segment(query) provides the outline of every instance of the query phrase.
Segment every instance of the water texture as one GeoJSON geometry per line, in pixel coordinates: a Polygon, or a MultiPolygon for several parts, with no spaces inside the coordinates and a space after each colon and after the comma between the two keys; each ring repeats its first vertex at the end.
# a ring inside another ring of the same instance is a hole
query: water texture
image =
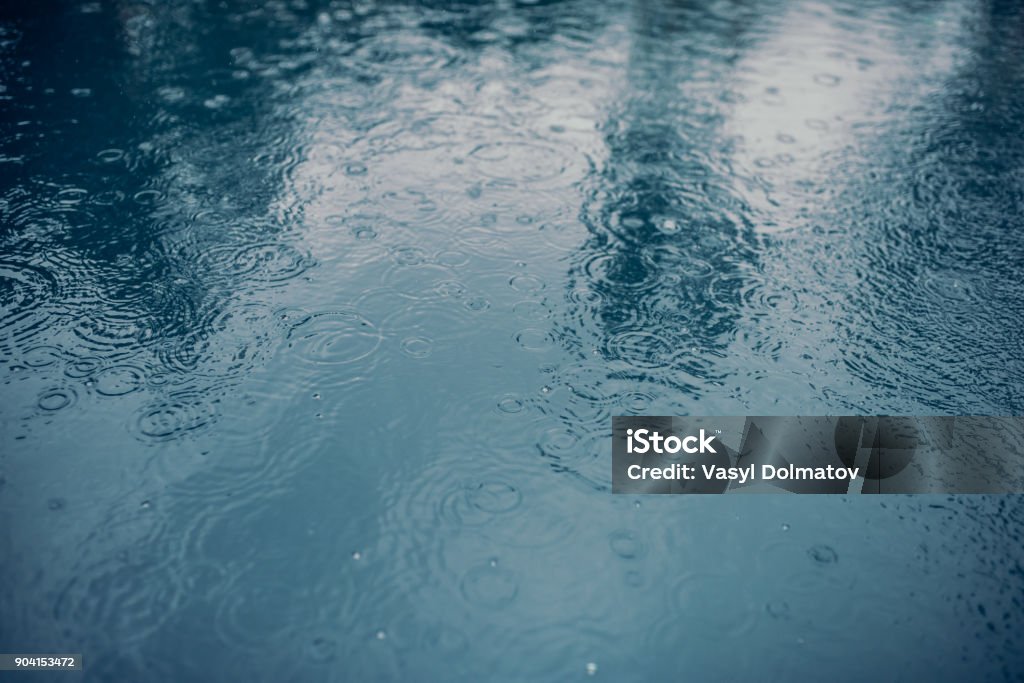
{"type": "Polygon", "coordinates": [[[1024,174],[1024,10],[1008,0],[613,2],[124,2],[6,3],[0,22],[0,652],[83,652],[86,681],[260,681],[1021,680],[1024,670],[1024,506],[1017,497],[733,497],[718,499],[610,495],[610,416],[622,414],[1019,414],[1024,408],[1024,244],[1020,212],[1024,174]]]}

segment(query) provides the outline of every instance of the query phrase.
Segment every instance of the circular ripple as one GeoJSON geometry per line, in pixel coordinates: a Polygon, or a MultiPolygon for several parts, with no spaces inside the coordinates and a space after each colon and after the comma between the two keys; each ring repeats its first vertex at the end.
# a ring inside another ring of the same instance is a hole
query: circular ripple
{"type": "Polygon", "coordinates": [[[123,192],[115,190],[96,193],[91,200],[92,204],[99,206],[113,206],[123,201],[125,197],[123,192]]]}
{"type": "Polygon", "coordinates": [[[523,348],[532,351],[545,351],[551,349],[555,343],[551,334],[547,331],[535,328],[527,328],[517,332],[514,336],[515,341],[523,348]]]}
{"type": "Polygon", "coordinates": [[[135,431],[145,440],[160,441],[169,441],[206,428],[217,418],[214,406],[198,395],[189,393],[176,395],[155,403],[145,406],[136,413],[134,420],[135,431]]]}
{"type": "Polygon", "coordinates": [[[366,358],[375,352],[381,344],[382,336],[376,326],[353,310],[339,310],[313,314],[293,327],[288,334],[290,345],[304,360],[318,364],[343,364],[356,362],[366,358]]]}
{"type": "Polygon", "coordinates": [[[488,522],[498,515],[510,513],[522,504],[522,494],[514,485],[501,481],[490,481],[470,484],[459,484],[442,497],[440,505],[440,516],[455,525],[477,526],[488,522]]]}
{"type": "Polygon", "coordinates": [[[226,644],[257,650],[262,649],[267,642],[281,639],[292,625],[286,616],[296,610],[301,589],[293,585],[275,584],[260,584],[249,579],[227,592],[224,601],[220,604],[216,619],[216,630],[226,644]]]}
{"type": "Polygon", "coordinates": [[[38,331],[47,321],[50,316],[46,304],[53,301],[59,290],[58,282],[52,273],[45,269],[27,264],[10,261],[0,261],[0,333],[6,333],[18,337],[26,337],[38,331]]]}
{"type": "Polygon", "coordinates": [[[539,321],[550,317],[552,313],[550,309],[545,303],[537,301],[522,301],[513,305],[512,310],[514,315],[522,320],[531,321],[539,321]]]}
{"type": "Polygon", "coordinates": [[[491,304],[486,298],[477,296],[468,298],[464,303],[464,307],[471,311],[478,312],[483,311],[489,308],[491,304]]]}
{"type": "Polygon", "coordinates": [[[120,365],[107,368],[96,374],[94,381],[97,393],[106,396],[120,396],[136,391],[145,385],[145,372],[139,368],[129,365],[120,365]]]}
{"type": "Polygon", "coordinates": [[[159,340],[184,336],[198,326],[197,304],[193,297],[199,293],[184,283],[140,281],[123,286],[112,292],[104,292],[92,305],[89,311],[76,322],[73,332],[89,347],[103,352],[136,350],[150,345],[159,340]]]}
{"type": "Polygon", "coordinates": [[[282,322],[268,306],[258,303],[246,303],[232,306],[214,313],[197,325],[194,330],[182,338],[170,340],[158,349],[158,354],[167,368],[182,374],[227,377],[239,375],[255,366],[269,351],[272,342],[282,330],[282,322]]]}
{"type": "Polygon", "coordinates": [[[79,320],[74,329],[74,333],[91,348],[105,351],[145,346],[154,340],[154,326],[146,309],[141,306],[133,306],[128,308],[110,309],[103,309],[79,320]]]}
{"type": "Polygon", "coordinates": [[[407,266],[413,266],[422,264],[426,262],[428,257],[425,251],[421,248],[410,246],[402,246],[394,249],[391,253],[391,257],[397,264],[407,266]]]}
{"type": "Polygon", "coordinates": [[[603,303],[604,297],[600,292],[590,287],[584,286],[580,286],[569,290],[567,297],[570,302],[585,308],[597,308],[603,303]]]}
{"type": "Polygon", "coordinates": [[[570,182],[577,180],[579,175],[574,158],[571,153],[558,147],[538,142],[526,141],[508,142],[501,141],[483,144],[474,148],[469,154],[476,171],[485,176],[517,183],[543,183],[547,186],[560,177],[570,182]]]}
{"type": "Polygon", "coordinates": [[[512,277],[509,282],[510,287],[516,291],[525,294],[535,294],[544,289],[545,285],[544,280],[532,275],[525,274],[512,277]]]}
{"type": "Polygon", "coordinates": [[[470,569],[462,579],[460,583],[460,592],[469,603],[474,605],[491,608],[500,608],[511,604],[515,599],[518,592],[518,583],[513,573],[499,567],[494,567],[489,564],[470,569]]]}
{"type": "Polygon", "coordinates": [[[966,303],[978,300],[973,286],[968,280],[958,277],[954,274],[941,273],[933,271],[929,271],[920,277],[919,281],[922,289],[943,305],[966,303]]]}
{"type": "Polygon", "coordinates": [[[380,33],[361,41],[351,55],[359,65],[374,72],[385,71],[401,73],[434,73],[454,61],[456,54],[455,50],[442,41],[425,36],[418,36],[405,33],[401,35],[380,33]]]}
{"type": "Polygon", "coordinates": [[[584,265],[584,271],[593,283],[614,290],[645,291],[656,287],[659,281],[659,268],[647,256],[635,253],[603,254],[599,253],[589,258],[584,265]]]}
{"type": "Polygon", "coordinates": [[[616,388],[612,385],[610,371],[604,365],[588,364],[576,364],[557,374],[556,383],[566,387],[572,395],[588,403],[603,404],[609,403],[616,395],[616,388]]]}
{"type": "Polygon", "coordinates": [[[610,547],[614,554],[623,559],[635,559],[643,556],[645,550],[643,544],[632,531],[624,530],[619,530],[610,535],[609,540],[610,547]]]}
{"type": "Polygon", "coordinates": [[[114,163],[123,160],[125,155],[123,150],[116,148],[109,148],[101,151],[97,153],[97,157],[101,162],[108,163],[114,163]]]}
{"type": "Polygon", "coordinates": [[[57,201],[63,204],[76,204],[81,202],[88,197],[88,191],[82,188],[74,187],[61,189],[56,196],[57,201]]]}
{"type": "Polygon", "coordinates": [[[352,236],[361,241],[368,241],[375,240],[380,234],[373,228],[369,226],[356,226],[351,229],[352,236]]]}
{"type": "Polygon", "coordinates": [[[637,391],[630,391],[619,395],[616,405],[623,414],[629,414],[640,415],[645,413],[655,399],[655,395],[649,392],[637,391]]]}
{"type": "Polygon", "coordinates": [[[73,361],[69,362],[65,369],[65,375],[71,378],[78,379],[86,378],[93,374],[103,367],[103,363],[102,359],[92,356],[75,358],[73,361]]]}
{"type": "Polygon", "coordinates": [[[134,200],[141,205],[149,207],[154,206],[158,204],[165,199],[165,195],[161,191],[153,189],[138,191],[133,197],[134,200]]]}
{"type": "Polygon", "coordinates": [[[413,355],[426,351],[431,354],[449,352],[460,348],[453,342],[469,333],[472,329],[468,324],[472,314],[463,307],[460,302],[438,297],[435,301],[414,300],[390,289],[370,291],[357,301],[358,308],[380,321],[380,327],[387,332],[388,337],[403,341],[402,350],[413,355]],[[409,341],[409,346],[405,347],[405,341],[409,341]]]}
{"type": "Polygon", "coordinates": [[[274,283],[289,280],[302,274],[312,266],[312,259],[291,245],[279,243],[266,243],[247,247],[235,254],[232,260],[232,268],[237,274],[261,281],[274,283]]]}
{"type": "Polygon", "coordinates": [[[798,293],[785,287],[773,288],[776,286],[765,281],[755,281],[746,284],[741,290],[740,296],[744,305],[756,315],[769,315],[773,317],[782,316],[792,318],[796,317],[801,307],[801,303],[798,293]]]}
{"type": "Polygon", "coordinates": [[[403,352],[414,358],[424,358],[430,355],[432,348],[432,344],[431,340],[421,337],[409,337],[402,341],[401,346],[403,352]]]}
{"type": "Polygon", "coordinates": [[[429,263],[418,263],[414,265],[399,265],[392,268],[384,275],[383,283],[392,288],[401,295],[411,299],[429,299],[441,296],[440,291],[444,290],[446,284],[452,282],[453,272],[447,267],[429,263]]]}
{"type": "Polygon", "coordinates": [[[817,564],[822,565],[835,564],[838,560],[838,555],[832,547],[823,544],[819,544],[811,547],[807,552],[808,556],[817,564]]]}
{"type": "Polygon", "coordinates": [[[58,598],[53,609],[58,619],[72,623],[86,623],[95,624],[107,633],[115,634],[120,643],[139,643],[153,636],[177,610],[185,596],[178,581],[178,575],[167,562],[169,553],[160,558],[148,556],[143,548],[135,552],[110,557],[98,563],[91,561],[88,581],[72,580],[58,598]]]}
{"type": "Polygon", "coordinates": [[[688,256],[682,259],[678,259],[673,266],[673,270],[680,275],[686,278],[693,279],[702,279],[712,276],[715,272],[714,267],[706,261],[695,256],[686,255],[688,256]]]}
{"type": "Polygon", "coordinates": [[[364,163],[355,161],[344,164],[344,174],[351,176],[359,176],[364,175],[368,172],[368,168],[364,163]]]}
{"type": "Polygon", "coordinates": [[[556,427],[546,430],[540,439],[538,446],[543,455],[554,460],[572,459],[573,453],[579,443],[579,437],[569,429],[556,427]]]}
{"type": "Polygon", "coordinates": [[[462,298],[467,292],[467,288],[465,284],[454,280],[448,280],[437,283],[435,287],[436,294],[446,298],[462,298]]]}
{"type": "Polygon", "coordinates": [[[502,412],[512,414],[521,412],[525,407],[524,402],[519,398],[513,395],[507,395],[499,400],[497,404],[498,409],[502,412]]]}
{"type": "Polygon", "coordinates": [[[42,345],[27,349],[22,356],[22,361],[26,366],[36,368],[45,367],[53,364],[61,360],[63,353],[60,348],[54,346],[42,345]]]}
{"type": "Polygon", "coordinates": [[[556,221],[541,224],[538,229],[541,240],[549,247],[558,251],[570,253],[578,253],[589,234],[580,224],[566,221],[556,221]]]}
{"type": "Polygon", "coordinates": [[[575,415],[572,410],[565,410],[566,419],[572,419],[577,441],[572,446],[559,453],[557,458],[552,458],[553,464],[557,464],[556,471],[569,475],[579,483],[594,491],[607,491],[610,487],[610,474],[607,468],[607,457],[603,444],[608,440],[603,430],[610,421],[611,413],[607,412],[600,413],[595,421],[590,414],[575,415]]]}
{"type": "Polygon", "coordinates": [[[435,261],[440,264],[452,268],[457,268],[466,265],[470,259],[468,255],[458,250],[444,250],[435,255],[435,261]]]}
{"type": "Polygon", "coordinates": [[[609,339],[606,345],[606,351],[610,359],[624,361],[635,367],[647,369],[665,368],[671,365],[675,354],[674,345],[665,337],[655,333],[638,330],[627,330],[615,334],[609,339]]]}
{"type": "Polygon", "coordinates": [[[72,406],[77,400],[77,395],[75,391],[68,387],[58,387],[45,390],[40,395],[37,401],[38,407],[44,411],[49,412],[55,412],[72,406]]]}
{"type": "Polygon", "coordinates": [[[673,591],[672,596],[678,614],[698,615],[702,622],[700,637],[712,640],[740,636],[754,627],[759,610],[743,588],[741,578],[732,576],[704,574],[695,574],[683,578],[673,591]]]}
{"type": "Polygon", "coordinates": [[[928,272],[918,279],[923,298],[923,307],[926,317],[934,321],[948,325],[963,327],[974,325],[984,327],[983,317],[988,308],[981,304],[985,297],[980,296],[973,284],[968,280],[953,275],[928,272]]]}
{"type": "MultiPolygon", "coordinates": [[[[458,223],[462,218],[451,215],[450,210],[459,206],[458,202],[444,200],[444,195],[432,196],[434,190],[421,191],[411,187],[398,190],[390,190],[381,194],[377,200],[376,205],[391,221],[404,225],[414,225],[422,228],[428,226],[443,226],[458,223]]],[[[409,151],[405,145],[399,145],[396,150],[409,151]]],[[[392,138],[391,144],[398,142],[392,138]]]]}

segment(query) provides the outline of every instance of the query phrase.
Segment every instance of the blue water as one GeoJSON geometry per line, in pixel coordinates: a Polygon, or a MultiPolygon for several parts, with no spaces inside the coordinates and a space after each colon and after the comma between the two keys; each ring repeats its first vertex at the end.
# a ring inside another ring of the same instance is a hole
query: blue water
{"type": "Polygon", "coordinates": [[[8,3],[0,18],[0,652],[82,652],[85,674],[53,673],[52,680],[126,681],[1021,680],[1024,670],[1024,507],[1018,497],[629,497],[610,494],[610,416],[620,414],[1018,414],[1024,409],[1023,8],[1005,0],[614,2],[124,2],[8,3]]]}

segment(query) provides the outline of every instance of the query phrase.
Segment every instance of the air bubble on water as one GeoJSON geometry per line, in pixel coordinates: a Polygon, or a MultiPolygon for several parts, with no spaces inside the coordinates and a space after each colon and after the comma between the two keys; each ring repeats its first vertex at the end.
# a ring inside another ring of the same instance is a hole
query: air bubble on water
{"type": "Polygon", "coordinates": [[[509,395],[501,399],[498,403],[498,409],[505,413],[517,413],[523,410],[524,406],[523,402],[514,396],[509,395]]]}
{"type": "Polygon", "coordinates": [[[376,631],[375,636],[376,640],[385,640],[387,637],[387,632],[382,629],[376,631]]]}
{"type": "Polygon", "coordinates": [[[786,532],[790,530],[790,525],[787,523],[783,523],[781,527],[782,531],[786,532]]]}
{"type": "Polygon", "coordinates": [[[151,502],[148,500],[144,500],[139,506],[143,509],[149,509],[151,506],[151,502]]]}
{"type": "Polygon", "coordinates": [[[357,561],[362,559],[362,555],[360,551],[354,551],[352,554],[352,559],[357,561]]]}
{"type": "Polygon", "coordinates": [[[498,559],[497,557],[493,557],[489,560],[489,564],[493,569],[493,567],[497,567],[498,563],[498,559]]]}
{"type": "Polygon", "coordinates": [[[588,662],[586,665],[586,672],[588,676],[595,676],[598,670],[598,665],[594,662],[588,662]]]}

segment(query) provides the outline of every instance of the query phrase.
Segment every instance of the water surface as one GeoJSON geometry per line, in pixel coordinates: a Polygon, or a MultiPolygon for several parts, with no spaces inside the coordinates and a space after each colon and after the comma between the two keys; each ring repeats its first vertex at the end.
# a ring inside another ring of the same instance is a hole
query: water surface
{"type": "Polygon", "coordinates": [[[1020,680],[1024,509],[1016,497],[640,498],[610,495],[610,416],[624,414],[1019,414],[1024,406],[1024,242],[1021,237],[1024,16],[1015,2],[661,2],[329,3],[106,2],[21,4],[0,14],[0,651],[83,652],[87,680],[416,681],[717,680],[782,679],[1020,680]]]}

